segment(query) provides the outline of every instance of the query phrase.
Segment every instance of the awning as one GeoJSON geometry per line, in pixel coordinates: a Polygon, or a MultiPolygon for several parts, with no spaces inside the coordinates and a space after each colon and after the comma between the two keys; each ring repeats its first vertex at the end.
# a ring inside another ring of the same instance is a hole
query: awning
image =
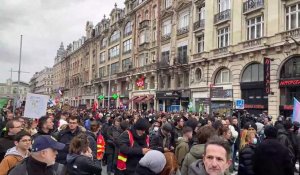
{"type": "Polygon", "coordinates": [[[137,103],[141,101],[147,97],[148,96],[141,96],[139,97],[134,100],[132,101],[136,103],[137,103]]]}
{"type": "Polygon", "coordinates": [[[143,102],[147,102],[153,99],[154,97],[154,95],[149,95],[144,99],[140,101],[143,102]]]}
{"type": "Polygon", "coordinates": [[[137,96],[132,97],[129,101],[128,99],[128,103],[130,103],[139,97],[137,96]]]}

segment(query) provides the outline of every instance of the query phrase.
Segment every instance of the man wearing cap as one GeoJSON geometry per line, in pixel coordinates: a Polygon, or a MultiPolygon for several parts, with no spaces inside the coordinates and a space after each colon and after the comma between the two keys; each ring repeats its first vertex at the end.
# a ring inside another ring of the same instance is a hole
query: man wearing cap
{"type": "Polygon", "coordinates": [[[52,136],[48,135],[43,135],[36,137],[33,142],[31,155],[27,158],[26,158],[18,165],[14,168],[13,168],[9,174],[10,175],[21,175],[19,174],[26,175],[61,175],[65,174],[64,170],[63,169],[63,165],[56,163],[55,162],[56,156],[57,154],[57,150],[62,150],[65,146],[65,145],[56,141],[52,136]]]}
{"type": "Polygon", "coordinates": [[[172,135],[172,129],[173,129],[171,124],[167,122],[168,123],[163,124],[162,126],[157,133],[151,140],[150,144],[150,148],[156,150],[163,152],[161,153],[172,151],[174,151],[175,142],[172,135]]]}
{"type": "Polygon", "coordinates": [[[115,173],[118,174],[130,175],[134,174],[136,167],[143,156],[144,155],[150,150],[149,147],[149,137],[146,133],[145,131],[149,129],[149,121],[144,118],[142,118],[137,120],[132,129],[127,130],[122,133],[119,138],[118,142],[120,145],[120,152],[118,156],[117,164],[117,168],[119,172],[115,173]]]}

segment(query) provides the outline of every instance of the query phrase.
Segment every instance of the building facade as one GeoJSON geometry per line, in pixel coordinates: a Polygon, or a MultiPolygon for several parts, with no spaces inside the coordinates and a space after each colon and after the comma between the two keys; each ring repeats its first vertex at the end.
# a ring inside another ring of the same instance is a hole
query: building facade
{"type": "MultiPolygon", "coordinates": [[[[9,79],[5,82],[7,83],[0,83],[0,97],[14,98],[15,97],[18,95],[18,82],[12,82],[11,79],[9,79]]],[[[26,99],[26,96],[30,89],[29,86],[29,84],[21,81],[19,84],[19,90],[20,100],[23,101],[26,99]]]]}
{"type": "Polygon", "coordinates": [[[293,97],[300,98],[300,63],[299,50],[300,24],[298,19],[300,15],[300,0],[283,1],[247,0],[240,1],[226,0],[147,0],[143,1],[125,0],[125,9],[114,7],[108,18],[104,18],[94,27],[91,23],[87,23],[86,37],[80,45],[73,43],[72,48],[64,58],[69,61],[65,69],[70,68],[68,73],[64,74],[64,82],[68,82],[63,86],[71,88],[64,96],[74,101],[73,105],[83,104],[87,102],[91,103],[96,97],[101,96],[100,105],[104,107],[108,105],[108,100],[111,107],[123,107],[136,109],[172,111],[185,110],[191,105],[194,111],[219,113],[223,115],[229,115],[235,107],[235,99],[245,99],[245,109],[251,113],[259,114],[267,110],[271,116],[283,115],[287,116],[291,115],[293,97]]]}
{"type": "Polygon", "coordinates": [[[47,67],[45,67],[42,71],[38,72],[37,71],[31,79],[29,84],[30,88],[30,92],[33,93],[47,95],[51,95],[54,93],[53,91],[54,77],[53,72],[53,68],[47,67]]]}

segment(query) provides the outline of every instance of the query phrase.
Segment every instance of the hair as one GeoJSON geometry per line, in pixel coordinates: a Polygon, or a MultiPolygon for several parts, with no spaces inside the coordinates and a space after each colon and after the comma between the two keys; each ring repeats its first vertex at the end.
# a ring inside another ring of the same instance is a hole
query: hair
{"type": "Polygon", "coordinates": [[[80,123],[80,118],[79,117],[75,115],[71,115],[68,119],[68,123],[70,120],[77,120],[78,123],[80,123]]]}
{"type": "Polygon", "coordinates": [[[121,129],[124,131],[128,129],[129,127],[129,122],[128,122],[125,120],[123,120],[120,124],[121,129]]]}
{"type": "Polygon", "coordinates": [[[81,152],[85,152],[87,151],[89,147],[89,143],[88,136],[86,134],[82,133],[80,133],[80,134],[74,137],[71,141],[69,148],[69,153],[72,154],[80,154],[81,152]]]}
{"type": "Polygon", "coordinates": [[[230,159],[231,149],[230,145],[227,140],[222,137],[218,136],[214,135],[216,136],[214,136],[207,140],[209,141],[205,144],[204,155],[206,155],[206,150],[209,145],[216,145],[221,147],[225,149],[226,153],[226,157],[228,161],[230,159]]]}
{"type": "Polygon", "coordinates": [[[225,133],[226,133],[230,130],[229,127],[225,126],[224,126],[218,129],[218,135],[221,136],[225,133]]]}
{"type": "Polygon", "coordinates": [[[15,119],[9,120],[6,124],[6,128],[8,132],[10,128],[14,128],[15,127],[14,124],[16,122],[20,122],[20,121],[14,118],[15,119]]]}
{"type": "Polygon", "coordinates": [[[183,126],[182,133],[184,134],[189,132],[193,132],[193,129],[191,127],[187,126],[185,126],[184,128],[183,126]]]}
{"type": "Polygon", "coordinates": [[[47,121],[50,117],[48,116],[44,116],[40,118],[38,124],[38,128],[41,129],[43,128],[43,126],[47,121]]]}
{"type": "Polygon", "coordinates": [[[249,141],[248,140],[251,136],[251,134],[255,134],[254,135],[256,134],[256,130],[250,130],[244,129],[241,133],[241,134],[240,149],[244,148],[248,143],[249,145],[249,141]]]}
{"type": "Polygon", "coordinates": [[[204,126],[200,128],[196,134],[199,144],[205,144],[209,138],[217,134],[215,129],[211,126],[204,126]]]}
{"type": "Polygon", "coordinates": [[[31,134],[30,133],[23,130],[19,132],[14,136],[14,141],[20,142],[19,141],[25,136],[29,136],[31,139],[31,134]]]}

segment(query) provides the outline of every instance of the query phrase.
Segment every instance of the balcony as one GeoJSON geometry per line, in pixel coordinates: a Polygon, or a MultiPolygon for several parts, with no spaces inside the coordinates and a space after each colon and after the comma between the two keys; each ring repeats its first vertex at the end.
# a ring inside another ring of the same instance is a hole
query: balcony
{"type": "Polygon", "coordinates": [[[188,57],[186,56],[184,57],[178,57],[174,59],[174,63],[175,65],[178,64],[188,64],[188,57]]]}
{"type": "Polygon", "coordinates": [[[104,46],[100,46],[100,50],[102,50],[106,48],[107,46],[105,44],[104,46]]]}
{"type": "Polygon", "coordinates": [[[164,59],[162,58],[159,62],[158,67],[161,68],[166,68],[170,66],[169,64],[169,60],[164,59]]]}
{"type": "Polygon", "coordinates": [[[281,37],[283,41],[284,40],[288,37],[292,37],[295,38],[300,37],[300,28],[296,28],[296,29],[289,30],[281,33],[281,37]]]}
{"type": "Polygon", "coordinates": [[[148,50],[149,49],[150,43],[146,41],[145,42],[139,45],[138,51],[139,51],[142,52],[140,51],[148,50]]]}
{"type": "Polygon", "coordinates": [[[167,33],[169,34],[162,35],[161,40],[163,42],[168,40],[171,39],[171,33],[167,33]]]}
{"type": "Polygon", "coordinates": [[[260,46],[262,43],[262,38],[257,38],[259,39],[254,39],[243,42],[243,48],[251,48],[256,46],[260,46]]]}
{"type": "Polygon", "coordinates": [[[189,26],[187,26],[177,29],[177,36],[180,35],[181,35],[185,34],[189,32],[189,26]]]}
{"type": "Polygon", "coordinates": [[[223,22],[225,22],[231,19],[231,10],[229,9],[226,10],[219,13],[214,16],[214,23],[217,24],[223,22]]]}
{"type": "Polygon", "coordinates": [[[226,53],[228,53],[228,47],[224,47],[216,49],[213,51],[214,55],[218,55],[226,53]]]}
{"type": "Polygon", "coordinates": [[[145,72],[148,72],[152,70],[156,70],[157,68],[157,64],[156,63],[152,63],[152,64],[145,65],[141,67],[134,68],[132,71],[133,75],[134,74],[145,72]]]}
{"type": "Polygon", "coordinates": [[[264,7],[264,0],[247,0],[247,1],[243,3],[243,12],[244,14],[255,10],[260,9],[264,7]]]}
{"type": "Polygon", "coordinates": [[[148,28],[150,25],[150,20],[142,20],[144,21],[140,22],[139,27],[140,30],[146,28],[148,28]]]}
{"type": "Polygon", "coordinates": [[[205,26],[205,19],[201,19],[203,20],[200,20],[196,22],[195,22],[193,27],[194,31],[197,30],[203,30],[205,26]]]}

